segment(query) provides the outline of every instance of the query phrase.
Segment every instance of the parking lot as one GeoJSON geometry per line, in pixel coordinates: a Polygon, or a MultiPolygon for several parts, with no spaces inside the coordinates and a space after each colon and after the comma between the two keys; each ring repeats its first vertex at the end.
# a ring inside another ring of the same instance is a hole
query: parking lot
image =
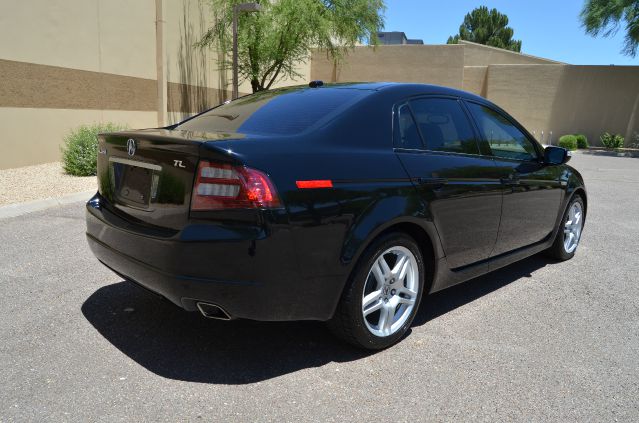
{"type": "Polygon", "coordinates": [[[99,421],[144,420],[295,421],[397,421],[486,420],[639,421],[639,163],[639,159],[575,154],[571,162],[584,175],[589,195],[587,220],[581,245],[574,260],[558,264],[539,255],[425,299],[410,335],[393,348],[374,354],[358,351],[335,340],[320,322],[273,323],[212,321],[183,311],[122,280],[98,263],[90,252],[84,238],[83,203],[64,206],[0,221],[0,369],[0,421],[48,420],[99,421]]]}

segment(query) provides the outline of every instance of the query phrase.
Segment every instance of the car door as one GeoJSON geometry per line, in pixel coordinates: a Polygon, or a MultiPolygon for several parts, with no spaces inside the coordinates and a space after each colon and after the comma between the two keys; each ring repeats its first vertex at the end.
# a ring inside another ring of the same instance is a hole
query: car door
{"type": "Polygon", "coordinates": [[[504,253],[534,244],[549,237],[554,228],[562,195],[562,188],[559,182],[560,167],[543,164],[541,148],[511,118],[497,110],[488,106],[468,101],[467,104],[482,137],[482,148],[488,149],[494,158],[503,186],[503,197],[502,216],[497,241],[492,256],[497,256],[504,253]]]}
{"type": "Polygon", "coordinates": [[[491,157],[480,156],[476,134],[466,112],[457,98],[423,97],[402,102],[395,107],[395,150],[415,185],[424,204],[428,209],[436,227],[450,268],[457,269],[487,259],[495,244],[499,225],[502,199],[499,175],[491,157]]]}

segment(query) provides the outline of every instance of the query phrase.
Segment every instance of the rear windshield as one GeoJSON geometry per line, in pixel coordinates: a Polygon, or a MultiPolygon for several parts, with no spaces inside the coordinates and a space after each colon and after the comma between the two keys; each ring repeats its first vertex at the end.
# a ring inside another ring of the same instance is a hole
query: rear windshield
{"type": "Polygon", "coordinates": [[[271,135],[291,135],[303,132],[315,124],[328,121],[344,109],[366,95],[367,91],[355,89],[335,88],[296,88],[280,90],[259,92],[217,107],[178,125],[175,129],[193,131],[214,131],[248,133],[271,135]]]}

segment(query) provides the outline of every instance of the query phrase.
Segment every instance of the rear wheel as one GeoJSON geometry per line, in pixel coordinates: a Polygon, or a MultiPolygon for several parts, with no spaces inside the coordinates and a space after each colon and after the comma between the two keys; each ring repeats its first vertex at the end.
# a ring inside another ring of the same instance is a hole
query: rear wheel
{"type": "Polygon", "coordinates": [[[573,257],[577,249],[581,236],[584,222],[585,210],[583,200],[580,195],[575,195],[571,200],[564,215],[554,242],[550,249],[547,250],[547,254],[552,257],[561,260],[567,260],[573,257]]]}
{"type": "Polygon", "coordinates": [[[402,338],[411,325],[420,303],[424,284],[424,267],[421,252],[413,239],[402,233],[396,232],[385,235],[374,242],[361,257],[346,287],[334,317],[328,325],[336,335],[356,346],[371,349],[382,349],[392,345],[402,338]]]}

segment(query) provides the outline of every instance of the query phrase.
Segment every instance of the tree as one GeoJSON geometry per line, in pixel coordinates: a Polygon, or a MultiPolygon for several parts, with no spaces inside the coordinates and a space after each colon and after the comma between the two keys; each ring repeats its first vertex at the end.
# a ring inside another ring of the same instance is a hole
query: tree
{"type": "MultiPolygon", "coordinates": [[[[250,80],[253,92],[269,89],[274,83],[286,77],[297,78],[302,77],[296,70],[296,65],[309,60],[311,47],[325,50],[329,56],[338,61],[347,50],[364,41],[370,41],[374,46],[377,42],[377,33],[383,26],[384,0],[258,0],[263,10],[257,13],[240,14],[238,28],[238,64],[239,80],[250,80]]],[[[204,35],[197,45],[201,47],[213,47],[220,53],[218,61],[219,70],[232,70],[232,28],[233,6],[247,0],[209,0],[213,13],[214,24],[204,35]]]]}
{"type": "Polygon", "coordinates": [[[582,23],[587,33],[593,36],[597,36],[601,34],[605,37],[613,35],[618,31],[622,21],[624,21],[626,33],[624,46],[622,50],[623,54],[633,57],[637,56],[639,45],[639,0],[587,0],[581,13],[581,17],[582,23]]]}
{"type": "Polygon", "coordinates": [[[466,15],[457,35],[448,37],[447,44],[457,44],[460,40],[464,40],[509,50],[519,52],[521,51],[522,40],[513,40],[514,30],[508,26],[509,19],[506,15],[501,13],[496,9],[489,10],[485,5],[475,9],[470,13],[466,15]]]}

